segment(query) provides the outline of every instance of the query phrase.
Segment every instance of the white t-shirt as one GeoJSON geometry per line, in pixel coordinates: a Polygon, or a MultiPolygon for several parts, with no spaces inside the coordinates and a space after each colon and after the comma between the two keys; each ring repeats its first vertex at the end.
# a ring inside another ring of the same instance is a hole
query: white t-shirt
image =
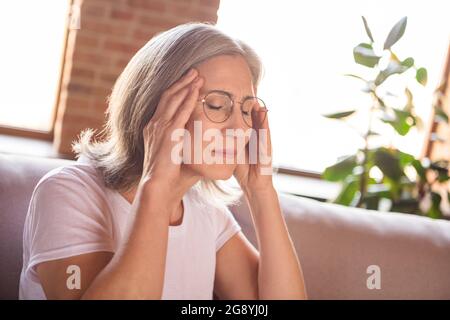
{"type": "MultiPolygon", "coordinates": [[[[42,262],[99,251],[116,252],[123,239],[125,230],[132,216],[131,205],[119,192],[106,188],[99,174],[83,155],[76,163],[54,169],[41,178],[33,192],[24,226],[23,243],[23,266],[20,279],[19,299],[46,299],[36,271],[36,265],[42,262]]],[[[207,203],[193,187],[183,197],[184,212],[182,224],[177,226],[169,226],[169,234],[164,283],[162,299],[212,299],[215,272],[216,252],[241,228],[228,208],[220,209],[207,203]]]]}

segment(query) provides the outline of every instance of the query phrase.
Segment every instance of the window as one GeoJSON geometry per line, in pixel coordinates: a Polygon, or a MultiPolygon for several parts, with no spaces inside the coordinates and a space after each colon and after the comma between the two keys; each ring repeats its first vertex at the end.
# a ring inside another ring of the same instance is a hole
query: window
{"type": "Polygon", "coordinates": [[[66,19],[69,7],[69,1],[61,1],[43,0],[39,1],[27,0],[16,0],[14,1],[3,1],[0,5],[0,39],[2,39],[2,49],[0,53],[0,126],[4,126],[48,132],[52,130],[53,122],[53,114],[56,102],[59,83],[64,44],[66,19]]]}
{"type": "MultiPolygon", "coordinates": [[[[218,14],[218,27],[230,34],[248,42],[261,56],[265,65],[265,77],[260,85],[258,95],[265,100],[268,107],[273,144],[273,165],[321,173],[325,167],[332,164],[341,156],[354,153],[363,143],[353,129],[340,122],[324,118],[324,114],[356,108],[368,108],[370,101],[362,91],[359,81],[342,75],[348,73],[367,74],[368,68],[354,64],[353,49],[358,43],[367,41],[361,17],[366,16],[376,42],[383,43],[392,26],[404,16],[409,17],[404,37],[392,48],[402,60],[411,55],[419,67],[426,67],[428,71],[428,83],[425,88],[412,83],[416,111],[426,125],[430,117],[432,92],[439,84],[449,39],[448,6],[445,1],[430,0],[425,3],[421,2],[383,0],[374,2],[354,0],[344,1],[321,0],[309,1],[296,1],[222,0],[218,14]]],[[[402,138],[393,135],[389,127],[377,128],[387,143],[391,143],[403,151],[419,156],[425,137],[425,131],[414,131],[402,138]]],[[[363,129],[367,117],[362,113],[358,116],[353,117],[350,122],[354,129],[363,129]]],[[[393,75],[390,89],[400,88],[393,75]]]]}

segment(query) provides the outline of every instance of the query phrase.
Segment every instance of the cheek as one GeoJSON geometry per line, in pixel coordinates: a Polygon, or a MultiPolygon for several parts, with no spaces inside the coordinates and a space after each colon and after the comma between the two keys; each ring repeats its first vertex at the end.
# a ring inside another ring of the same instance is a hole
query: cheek
{"type": "Polygon", "coordinates": [[[186,124],[185,128],[192,134],[193,133],[194,123],[196,121],[200,120],[199,116],[201,116],[194,110],[186,124]]]}
{"type": "Polygon", "coordinates": [[[190,133],[192,137],[194,133],[194,127],[197,126],[197,128],[201,128],[202,130],[201,134],[202,133],[211,126],[211,122],[206,118],[201,108],[196,108],[191,115],[185,127],[190,133]]]}
{"type": "Polygon", "coordinates": [[[201,149],[204,150],[211,142],[211,140],[207,140],[208,134],[205,135],[205,132],[209,133],[209,137],[213,133],[221,130],[220,124],[216,124],[210,121],[206,118],[201,110],[195,110],[188,121],[185,127],[189,133],[191,141],[191,146],[192,152],[194,147],[194,143],[199,143],[201,145],[201,149]],[[195,139],[198,139],[197,142],[195,142],[195,139]]]}
{"type": "Polygon", "coordinates": [[[186,130],[189,132],[191,161],[190,164],[186,164],[188,168],[207,178],[217,180],[222,180],[229,179],[235,170],[236,164],[208,164],[203,161],[198,164],[194,163],[194,153],[200,151],[203,157],[203,152],[212,142],[212,140],[207,140],[203,139],[206,131],[210,129],[216,129],[220,131],[221,127],[204,118],[202,113],[197,112],[193,113],[186,125],[186,130]],[[196,142],[194,139],[200,139],[196,142]]]}

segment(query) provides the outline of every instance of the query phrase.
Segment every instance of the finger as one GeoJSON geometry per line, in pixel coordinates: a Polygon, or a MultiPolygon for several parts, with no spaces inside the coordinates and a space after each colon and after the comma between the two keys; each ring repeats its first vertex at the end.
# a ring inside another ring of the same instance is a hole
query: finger
{"type": "Polygon", "coordinates": [[[265,158],[261,160],[264,164],[269,166],[271,165],[272,147],[271,141],[270,130],[268,123],[268,115],[266,115],[265,118],[262,123],[261,127],[258,131],[258,148],[260,151],[259,155],[265,158]]]}
{"type": "Polygon", "coordinates": [[[268,123],[265,123],[267,119],[267,108],[258,103],[257,107],[253,110],[251,116],[252,116],[253,128],[256,129],[262,128],[268,123]]]}
{"type": "Polygon", "coordinates": [[[169,96],[180,90],[180,89],[188,84],[194,79],[198,76],[198,72],[195,68],[191,68],[186,75],[183,76],[171,86],[166,90],[166,91],[169,96]]]}
{"type": "Polygon", "coordinates": [[[196,81],[192,83],[190,92],[183,103],[180,107],[176,115],[174,120],[177,127],[184,127],[189,119],[198,102],[199,92],[200,88],[204,85],[204,79],[200,76],[196,81]]]}
{"type": "Polygon", "coordinates": [[[241,155],[245,158],[244,159],[239,159],[244,161],[243,162],[242,164],[248,165],[250,162],[250,155],[249,144],[247,144],[243,151],[243,155],[241,155]]]}
{"type": "Polygon", "coordinates": [[[163,119],[164,121],[168,121],[172,120],[177,111],[183,103],[183,102],[189,94],[190,90],[190,86],[186,86],[170,96],[164,103],[159,103],[161,104],[157,107],[161,110],[160,115],[156,115],[156,119],[163,119]]]}
{"type": "Polygon", "coordinates": [[[167,106],[171,97],[179,92],[183,89],[187,87],[191,82],[197,78],[198,72],[197,70],[192,68],[186,75],[181,78],[170,87],[164,91],[161,97],[156,111],[154,115],[158,118],[162,117],[165,112],[170,113],[164,117],[171,118],[170,112],[174,110],[167,109],[166,105],[167,106]]]}

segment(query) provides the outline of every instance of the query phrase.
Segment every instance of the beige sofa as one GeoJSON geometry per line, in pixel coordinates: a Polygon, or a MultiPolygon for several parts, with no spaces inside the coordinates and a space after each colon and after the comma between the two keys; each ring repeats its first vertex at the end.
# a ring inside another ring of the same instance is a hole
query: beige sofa
{"type": "MultiPolygon", "coordinates": [[[[427,218],[397,213],[384,213],[323,203],[313,200],[280,194],[280,202],[293,240],[303,268],[309,298],[314,299],[450,299],[450,221],[435,221],[427,218]],[[372,284],[379,284],[379,288],[373,288],[372,284]]],[[[61,165],[70,164],[67,160],[41,158],[0,154],[0,299],[16,299],[18,295],[18,284],[22,261],[22,229],[30,197],[34,187],[41,177],[51,169],[61,165]]],[[[255,233],[244,200],[242,204],[231,208],[248,238],[255,244],[255,233]]]]}

